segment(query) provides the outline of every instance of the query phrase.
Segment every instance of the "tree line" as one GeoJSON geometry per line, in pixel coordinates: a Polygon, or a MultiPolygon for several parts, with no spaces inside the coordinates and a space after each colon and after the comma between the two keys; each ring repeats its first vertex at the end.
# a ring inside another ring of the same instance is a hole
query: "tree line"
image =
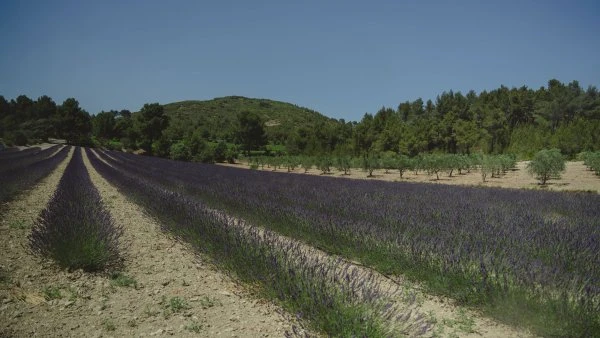
{"type": "Polygon", "coordinates": [[[435,101],[419,99],[400,103],[396,109],[383,107],[374,114],[366,113],[359,122],[347,122],[340,120],[337,124],[312,132],[300,130],[293,131],[287,141],[287,149],[300,153],[350,153],[356,156],[367,153],[383,153],[387,151],[413,156],[418,154],[435,152],[461,154],[479,153],[490,154],[515,154],[522,158],[532,158],[537,151],[546,148],[556,148],[570,158],[583,151],[600,150],[600,95],[596,87],[591,86],[584,91],[576,80],[566,85],[557,80],[549,80],[548,86],[534,90],[524,87],[510,89],[504,86],[492,91],[484,91],[479,94],[471,91],[466,94],[451,91],[442,93],[435,101]]]}
{"type": "Polygon", "coordinates": [[[555,148],[568,157],[573,159],[579,152],[600,150],[600,94],[594,85],[584,90],[576,80],[566,84],[552,78],[546,86],[535,90],[526,87],[514,88],[501,87],[490,91],[461,93],[452,91],[444,92],[433,101],[419,99],[400,103],[396,109],[383,107],[374,113],[365,113],[360,121],[330,120],[316,126],[308,126],[300,123],[281,134],[267,136],[267,128],[258,112],[239,111],[237,120],[221,127],[225,130],[218,139],[211,133],[185,121],[172,122],[159,103],[145,104],[137,113],[126,110],[102,111],[92,116],[80,107],[78,101],[71,97],[58,106],[49,96],[42,96],[35,101],[23,95],[9,101],[0,95],[0,135],[6,144],[19,144],[45,140],[50,137],[65,139],[72,144],[96,145],[119,150],[142,151],[148,154],[176,159],[207,162],[231,160],[243,153],[247,154],[373,157],[380,157],[387,153],[401,154],[410,157],[430,153],[471,154],[513,154],[520,158],[532,158],[540,149],[555,148]]]}

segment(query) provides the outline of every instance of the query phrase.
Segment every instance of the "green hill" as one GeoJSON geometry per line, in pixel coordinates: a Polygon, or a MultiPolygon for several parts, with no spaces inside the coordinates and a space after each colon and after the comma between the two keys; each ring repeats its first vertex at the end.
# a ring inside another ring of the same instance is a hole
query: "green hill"
{"type": "Polygon", "coordinates": [[[196,130],[201,130],[205,137],[212,139],[233,140],[233,131],[237,121],[237,114],[243,111],[256,112],[265,122],[267,136],[269,140],[276,143],[283,141],[292,130],[303,127],[311,130],[320,125],[336,121],[313,110],[288,103],[264,99],[249,98],[238,96],[230,96],[204,101],[184,101],[164,104],[165,113],[170,117],[170,128],[172,133],[179,134],[184,134],[192,128],[196,130]]]}

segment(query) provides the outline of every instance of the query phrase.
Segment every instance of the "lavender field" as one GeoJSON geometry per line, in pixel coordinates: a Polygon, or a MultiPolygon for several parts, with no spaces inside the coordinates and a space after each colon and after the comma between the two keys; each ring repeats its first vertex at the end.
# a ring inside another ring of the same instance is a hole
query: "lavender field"
{"type": "Polygon", "coordinates": [[[112,152],[103,152],[100,157],[122,173],[150,179],[156,185],[201,201],[212,207],[246,219],[255,224],[304,241],[311,245],[362,263],[388,275],[401,275],[421,284],[430,292],[449,296],[462,304],[474,307],[505,322],[528,327],[538,334],[587,336],[599,334],[600,321],[600,197],[595,194],[547,192],[345,180],[322,177],[261,172],[159,159],[112,152]]]}
{"type": "MultiPolygon", "coordinates": [[[[450,298],[457,304],[514,327],[542,336],[599,336],[600,329],[600,196],[596,194],[556,192],[356,180],[249,170],[168,160],[109,151],[84,149],[91,167],[86,169],[80,148],[76,148],[49,203],[39,216],[28,238],[31,251],[39,256],[50,257],[63,268],[105,271],[124,264],[117,246],[123,229],[116,226],[88,175],[88,170],[93,170],[158,221],[162,230],[210,257],[215,265],[251,285],[259,285],[263,296],[276,300],[299,319],[308,321],[315,330],[334,336],[359,336],[436,335],[435,323],[418,311],[414,292],[397,285],[392,289],[381,286],[381,276],[409,281],[430,295],[450,298]],[[365,268],[360,273],[355,268],[357,264],[365,268]]],[[[39,181],[66,158],[71,148],[53,148],[6,154],[10,161],[0,161],[5,183],[1,195],[5,202],[39,181]]]]}

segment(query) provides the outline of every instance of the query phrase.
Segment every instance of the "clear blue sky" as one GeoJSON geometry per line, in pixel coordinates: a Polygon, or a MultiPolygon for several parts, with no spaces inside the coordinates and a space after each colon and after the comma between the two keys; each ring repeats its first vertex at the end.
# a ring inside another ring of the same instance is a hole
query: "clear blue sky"
{"type": "Polygon", "coordinates": [[[577,79],[585,89],[589,85],[600,86],[600,1],[283,1],[26,1],[3,0],[0,5],[0,94],[9,100],[23,93],[34,99],[49,94],[57,103],[74,96],[83,108],[92,113],[113,109],[139,110],[144,103],[202,99],[233,95],[281,100],[314,109],[332,117],[358,121],[365,112],[376,112],[381,106],[396,107],[401,102],[418,98],[433,99],[443,91],[491,90],[500,86],[540,88],[552,77],[567,83],[577,79]]]}

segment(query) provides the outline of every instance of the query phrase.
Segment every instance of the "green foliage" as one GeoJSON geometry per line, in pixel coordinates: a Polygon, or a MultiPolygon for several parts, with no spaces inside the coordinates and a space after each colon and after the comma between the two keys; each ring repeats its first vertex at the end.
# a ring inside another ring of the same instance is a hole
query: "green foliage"
{"type": "Polygon", "coordinates": [[[152,141],[151,148],[151,154],[156,156],[163,157],[168,157],[170,153],[171,141],[166,137],[163,135],[153,142],[152,141]]]}
{"type": "Polygon", "coordinates": [[[195,321],[194,321],[190,324],[185,326],[185,329],[191,332],[198,333],[202,332],[204,326],[202,324],[195,321]]]}
{"type": "MultiPolygon", "coordinates": [[[[298,150],[300,154],[304,152],[306,136],[291,131],[301,129],[305,131],[314,130],[318,127],[334,121],[312,110],[287,103],[264,99],[258,99],[235,96],[230,96],[204,101],[188,101],[176,102],[164,105],[165,113],[170,116],[173,125],[168,128],[174,128],[178,126],[183,126],[187,129],[204,130],[203,138],[209,140],[224,140],[228,142],[234,142],[239,112],[247,112],[255,114],[265,123],[264,128],[268,141],[275,143],[286,144],[286,140],[295,135],[299,137],[298,150]]],[[[290,156],[298,153],[288,152],[290,156]]]]}
{"type": "Polygon", "coordinates": [[[321,172],[321,174],[327,174],[331,172],[331,168],[333,164],[332,159],[326,156],[323,156],[318,159],[317,163],[317,167],[321,172]]]}
{"type": "Polygon", "coordinates": [[[79,102],[73,98],[69,98],[64,101],[62,105],[57,108],[56,123],[57,137],[66,139],[67,143],[79,145],[89,145],[89,134],[92,128],[91,119],[89,115],[86,111],[79,107],[79,102]]]}
{"type": "Polygon", "coordinates": [[[5,137],[4,139],[8,146],[23,146],[27,145],[28,141],[28,139],[24,132],[21,130],[15,130],[17,131],[13,131],[5,133],[5,137]]]}
{"type": "Polygon", "coordinates": [[[242,146],[242,149],[249,155],[250,150],[258,150],[265,146],[267,142],[263,122],[257,114],[245,111],[238,115],[238,123],[236,133],[237,139],[242,146]]]}
{"type": "Polygon", "coordinates": [[[300,166],[300,160],[298,157],[294,156],[283,156],[285,157],[281,157],[281,162],[288,172],[294,171],[296,167],[300,166]]]}
{"type": "Polygon", "coordinates": [[[95,137],[102,139],[110,139],[116,136],[116,121],[115,117],[117,112],[114,111],[108,112],[103,111],[92,117],[92,132],[95,137]]]}
{"type": "Polygon", "coordinates": [[[176,160],[187,161],[191,160],[192,157],[190,148],[184,141],[180,141],[172,144],[170,148],[169,157],[172,159],[176,160]]]}
{"type": "Polygon", "coordinates": [[[43,290],[44,297],[47,301],[62,298],[62,295],[60,291],[60,288],[52,286],[45,286],[43,290]]]}
{"type": "Polygon", "coordinates": [[[381,168],[381,163],[380,158],[373,154],[366,154],[362,156],[361,161],[361,167],[364,171],[368,173],[367,177],[373,177],[373,174],[374,170],[381,168]]]}
{"type": "Polygon", "coordinates": [[[397,167],[397,159],[396,155],[392,152],[386,152],[380,160],[380,165],[384,170],[385,168],[385,173],[388,174],[390,170],[395,170],[397,167]]]}
{"type": "Polygon", "coordinates": [[[447,167],[444,156],[439,154],[427,154],[422,157],[421,166],[427,173],[429,175],[436,174],[436,180],[439,180],[439,173],[447,167]]]}
{"type": "Polygon", "coordinates": [[[486,182],[486,178],[489,176],[493,177],[500,177],[500,176],[516,166],[516,156],[512,155],[484,155],[479,158],[471,158],[469,161],[474,164],[480,164],[480,170],[483,182],[486,182]]]}
{"type": "Polygon", "coordinates": [[[135,115],[134,126],[139,135],[139,147],[150,153],[166,156],[170,147],[169,141],[161,138],[163,131],[169,124],[169,118],[164,112],[164,107],[157,103],[150,104],[144,104],[139,113],[135,115]]]}
{"type": "MultiPolygon", "coordinates": [[[[46,95],[35,101],[23,95],[9,101],[0,96],[0,136],[9,143],[20,144],[43,141],[50,137],[66,138],[70,143],[89,144],[90,130],[96,145],[106,147],[109,140],[120,142],[120,147],[130,150],[144,149],[146,153],[166,157],[184,155],[171,153],[171,145],[183,141],[193,148],[190,138],[194,135],[209,144],[224,142],[228,144],[237,143],[246,154],[263,155],[263,145],[272,145],[266,149],[267,154],[281,155],[340,156],[350,155],[360,157],[365,153],[400,153],[414,157],[420,154],[434,153],[469,154],[473,153],[496,154],[516,154],[519,159],[531,159],[537,151],[546,148],[557,148],[570,159],[582,151],[600,151],[600,94],[594,86],[583,90],[576,81],[566,84],[554,79],[539,89],[501,87],[497,89],[476,94],[473,90],[465,94],[451,91],[441,93],[434,102],[419,99],[400,103],[396,109],[383,107],[374,114],[368,113],[358,122],[330,119],[312,110],[283,102],[234,96],[204,101],[183,101],[165,105],[147,104],[138,112],[133,114],[127,110],[101,112],[92,118],[81,108],[75,99],[67,99],[59,107],[46,95]]],[[[208,151],[189,151],[193,160],[207,162],[233,161],[237,154],[228,145],[226,153],[221,145],[208,151]]],[[[455,164],[440,170],[452,175],[457,171],[468,170],[469,166],[455,164]]],[[[381,163],[386,171],[392,170],[387,163],[381,163]]],[[[389,159],[383,156],[383,162],[389,159]]]]}
{"type": "Polygon", "coordinates": [[[167,296],[163,296],[160,303],[165,311],[164,313],[165,317],[172,315],[170,314],[178,313],[191,308],[185,299],[177,296],[171,297],[168,301],[166,297],[167,296]]]}
{"type": "Polygon", "coordinates": [[[133,278],[126,275],[120,272],[116,272],[111,275],[111,284],[116,286],[125,287],[132,287],[137,288],[137,281],[133,278]]]}
{"type": "Polygon", "coordinates": [[[273,171],[277,171],[277,169],[279,169],[282,163],[282,159],[280,157],[274,156],[276,157],[266,157],[266,161],[269,167],[271,167],[273,171]]]}
{"type": "Polygon", "coordinates": [[[408,157],[404,155],[399,155],[396,161],[396,168],[400,174],[400,178],[403,178],[404,172],[412,168],[413,166],[413,161],[408,157]]]}
{"type": "Polygon", "coordinates": [[[540,185],[545,185],[549,179],[560,179],[561,173],[565,171],[565,160],[559,149],[545,149],[538,152],[527,166],[527,168],[530,174],[540,181],[540,185]]]}
{"type": "Polygon", "coordinates": [[[344,172],[344,175],[348,175],[350,173],[351,167],[352,162],[350,157],[348,156],[339,156],[335,158],[335,161],[336,169],[344,172]]]}
{"type": "Polygon", "coordinates": [[[218,162],[223,162],[230,159],[230,154],[228,150],[227,144],[223,141],[221,141],[214,147],[213,152],[213,156],[215,161],[218,162]]]}
{"type": "Polygon", "coordinates": [[[314,158],[310,156],[302,156],[300,162],[301,162],[301,166],[304,170],[305,173],[312,169],[312,168],[315,164],[314,158]]]}
{"type": "Polygon", "coordinates": [[[105,330],[111,332],[116,330],[116,326],[112,320],[110,319],[105,319],[102,324],[105,330]]]}
{"type": "Polygon", "coordinates": [[[7,285],[11,282],[11,278],[8,272],[2,267],[0,267],[0,284],[4,284],[7,285]]]}
{"type": "Polygon", "coordinates": [[[583,160],[584,164],[585,165],[597,175],[600,175],[600,151],[596,151],[598,152],[584,152],[579,155],[580,159],[583,160]]]}
{"type": "Polygon", "coordinates": [[[218,299],[209,297],[209,296],[206,296],[206,295],[199,299],[201,305],[204,309],[213,307],[216,305],[222,305],[222,304],[218,299]]]}

